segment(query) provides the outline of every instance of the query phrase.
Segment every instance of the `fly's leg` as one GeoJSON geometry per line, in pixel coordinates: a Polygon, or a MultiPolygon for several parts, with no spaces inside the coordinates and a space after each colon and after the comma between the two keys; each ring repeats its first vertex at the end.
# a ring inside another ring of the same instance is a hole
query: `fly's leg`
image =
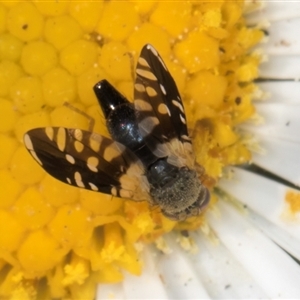
{"type": "Polygon", "coordinates": [[[77,113],[87,118],[89,124],[88,131],[93,132],[95,125],[95,119],[83,111],[77,108],[71,104],[67,102],[64,102],[63,106],[64,106],[77,113]]]}
{"type": "Polygon", "coordinates": [[[135,68],[134,57],[132,53],[130,52],[126,52],[125,55],[127,55],[129,57],[130,63],[130,71],[132,82],[136,81],[135,80],[135,68]]]}

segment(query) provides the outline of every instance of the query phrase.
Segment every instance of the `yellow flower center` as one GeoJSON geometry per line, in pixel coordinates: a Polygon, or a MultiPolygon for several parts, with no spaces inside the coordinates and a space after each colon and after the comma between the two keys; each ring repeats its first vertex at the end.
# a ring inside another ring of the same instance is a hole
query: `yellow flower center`
{"type": "MultiPolygon", "coordinates": [[[[92,88],[100,79],[107,79],[130,100],[133,96],[132,68],[143,45],[147,43],[153,44],[163,58],[182,95],[197,162],[206,170],[201,178],[207,187],[213,188],[226,165],[248,162],[251,156],[241,137],[235,130],[235,126],[248,119],[254,112],[252,96],[256,89],[252,81],[257,75],[258,57],[249,53],[249,49],[260,41],[263,35],[259,30],[247,28],[243,15],[243,4],[239,1],[196,2],[186,1],[169,2],[159,1],[52,1],[3,1],[0,5],[0,140],[1,147],[0,168],[0,269],[1,276],[0,298],[26,299],[53,298],[93,299],[97,283],[122,281],[122,268],[136,275],[140,274],[142,265],[134,245],[137,241],[148,243],[157,240],[157,246],[166,249],[161,235],[174,229],[181,230],[207,229],[203,215],[178,223],[165,218],[158,209],[151,207],[145,202],[135,202],[78,189],[58,182],[45,173],[26,151],[22,141],[24,133],[33,128],[39,127],[58,126],[89,130],[89,119],[64,105],[66,101],[95,119],[94,131],[104,135],[108,135],[92,88]]],[[[185,249],[193,248],[192,242],[186,237],[180,241],[185,249]]],[[[216,200],[216,196],[212,193],[211,206],[216,200]]]]}

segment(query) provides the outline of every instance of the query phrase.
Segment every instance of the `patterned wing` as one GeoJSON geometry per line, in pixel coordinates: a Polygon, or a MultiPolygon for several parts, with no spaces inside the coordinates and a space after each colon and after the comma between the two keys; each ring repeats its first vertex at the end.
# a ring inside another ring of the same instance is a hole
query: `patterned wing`
{"type": "Polygon", "coordinates": [[[27,149],[36,161],[52,176],[61,181],[74,186],[90,190],[131,199],[138,183],[130,181],[126,173],[132,163],[134,164],[134,157],[127,153],[127,149],[123,146],[109,139],[98,134],[78,129],[69,129],[61,127],[35,128],[27,132],[24,137],[24,143],[27,149]]]}
{"type": "Polygon", "coordinates": [[[183,104],[176,85],[163,60],[153,46],[148,44],[143,47],[137,64],[136,71],[137,78],[135,82],[134,97],[135,101],[134,104],[140,115],[140,130],[145,137],[150,134],[156,137],[162,143],[166,141],[170,141],[175,138],[183,143],[190,142],[188,135],[185,113],[183,104]]]}

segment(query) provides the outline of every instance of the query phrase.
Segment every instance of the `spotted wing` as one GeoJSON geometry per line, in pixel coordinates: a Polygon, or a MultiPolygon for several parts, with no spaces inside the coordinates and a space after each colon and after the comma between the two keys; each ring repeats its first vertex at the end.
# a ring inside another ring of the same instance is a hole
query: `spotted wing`
{"type": "Polygon", "coordinates": [[[133,164],[135,158],[129,154],[126,154],[127,149],[123,146],[109,139],[98,134],[78,129],[69,129],[61,127],[35,128],[27,132],[24,137],[24,143],[27,149],[33,157],[45,170],[49,174],[61,181],[74,186],[117,196],[123,196],[126,194],[130,199],[132,191],[136,188],[129,183],[121,184],[122,180],[131,164],[133,164]]]}
{"type": "Polygon", "coordinates": [[[144,136],[150,135],[154,136],[162,143],[166,141],[170,141],[175,138],[184,143],[186,142],[190,143],[186,122],[184,107],[175,82],[158,52],[149,43],[143,47],[136,68],[136,77],[134,93],[135,107],[139,111],[140,119],[140,130],[144,136]]]}

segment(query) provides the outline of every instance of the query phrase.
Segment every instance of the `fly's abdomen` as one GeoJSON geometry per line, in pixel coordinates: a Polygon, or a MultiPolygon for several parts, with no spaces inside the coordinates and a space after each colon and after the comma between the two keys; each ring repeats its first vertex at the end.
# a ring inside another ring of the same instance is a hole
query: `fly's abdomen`
{"type": "Polygon", "coordinates": [[[143,137],[140,133],[134,105],[131,103],[111,85],[105,79],[95,85],[94,90],[100,104],[106,120],[108,130],[113,139],[130,149],[141,161],[146,168],[158,159],[147,146],[143,137]]]}

